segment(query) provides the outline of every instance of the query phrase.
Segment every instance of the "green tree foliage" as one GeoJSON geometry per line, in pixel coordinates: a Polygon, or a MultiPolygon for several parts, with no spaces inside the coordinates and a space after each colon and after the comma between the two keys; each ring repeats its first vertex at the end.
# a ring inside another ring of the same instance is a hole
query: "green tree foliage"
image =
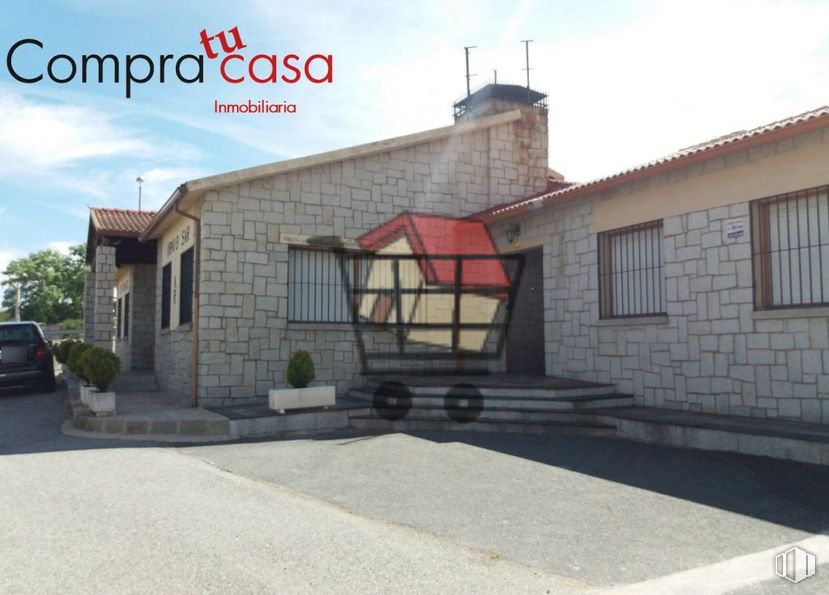
{"type": "Polygon", "coordinates": [[[21,284],[21,319],[53,324],[68,319],[82,319],[84,284],[85,274],[87,270],[85,262],[85,245],[72,246],[68,256],[53,250],[44,250],[10,262],[3,273],[5,288],[2,302],[2,306],[8,315],[14,316],[16,293],[15,284],[21,284]]]}

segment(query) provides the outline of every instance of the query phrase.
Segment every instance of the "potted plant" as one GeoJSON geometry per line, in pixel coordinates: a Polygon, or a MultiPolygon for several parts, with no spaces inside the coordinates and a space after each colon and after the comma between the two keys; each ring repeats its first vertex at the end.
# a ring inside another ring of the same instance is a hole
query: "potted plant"
{"type": "Polygon", "coordinates": [[[75,339],[66,339],[54,344],[53,351],[56,361],[61,364],[63,373],[67,373],[68,369],[67,362],[70,348],[80,342],[75,339]]]}
{"type": "Polygon", "coordinates": [[[80,381],[80,394],[81,402],[86,405],[88,401],[88,393],[93,388],[90,384],[84,372],[80,363],[81,358],[85,352],[93,347],[81,342],[76,342],[66,347],[66,364],[72,374],[76,376],[80,381]]]}
{"type": "Polygon", "coordinates": [[[98,347],[94,347],[84,352],[80,359],[80,364],[88,378],[97,390],[88,394],[88,406],[97,415],[111,415],[115,413],[116,393],[108,390],[117,377],[120,371],[120,358],[112,352],[98,347]]]}
{"type": "Polygon", "coordinates": [[[335,386],[309,386],[315,377],[315,371],[313,361],[309,352],[305,350],[297,350],[290,357],[286,374],[286,378],[292,389],[270,389],[269,394],[269,408],[276,410],[280,413],[284,413],[286,409],[291,409],[309,407],[327,407],[335,404],[335,386]]]}

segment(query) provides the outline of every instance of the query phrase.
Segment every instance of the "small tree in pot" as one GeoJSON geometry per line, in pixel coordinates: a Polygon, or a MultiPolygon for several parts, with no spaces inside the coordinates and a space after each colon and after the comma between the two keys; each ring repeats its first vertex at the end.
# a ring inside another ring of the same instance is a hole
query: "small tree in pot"
{"type": "Polygon", "coordinates": [[[112,352],[98,347],[94,347],[85,351],[81,356],[79,363],[87,377],[98,390],[88,395],[88,404],[91,410],[98,415],[107,415],[115,413],[115,393],[108,390],[120,372],[120,358],[112,352]]]}
{"type": "Polygon", "coordinates": [[[283,413],[286,409],[314,407],[327,407],[335,404],[335,388],[331,386],[319,386],[309,387],[315,376],[315,370],[312,358],[309,352],[305,350],[297,350],[291,355],[286,372],[286,379],[293,389],[273,389],[269,391],[269,407],[283,413]]]}
{"type": "Polygon", "coordinates": [[[288,383],[294,388],[300,389],[308,386],[315,379],[315,370],[312,358],[309,352],[305,350],[297,350],[292,355],[289,361],[286,376],[288,383]]]}
{"type": "Polygon", "coordinates": [[[66,339],[55,344],[53,351],[57,361],[67,367],[70,350],[73,346],[81,343],[76,339],[66,339]]]}

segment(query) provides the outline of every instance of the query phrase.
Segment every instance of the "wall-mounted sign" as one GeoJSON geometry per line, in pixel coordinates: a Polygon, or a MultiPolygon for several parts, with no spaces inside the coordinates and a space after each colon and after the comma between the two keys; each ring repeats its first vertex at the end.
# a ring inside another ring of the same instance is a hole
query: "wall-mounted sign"
{"type": "Polygon", "coordinates": [[[744,220],[741,218],[737,218],[733,219],[729,219],[725,221],[726,234],[728,238],[736,238],[740,237],[744,235],[744,220]]]}
{"type": "Polygon", "coordinates": [[[169,240],[166,246],[166,254],[168,257],[186,246],[190,243],[191,237],[190,226],[187,226],[169,240]]]}

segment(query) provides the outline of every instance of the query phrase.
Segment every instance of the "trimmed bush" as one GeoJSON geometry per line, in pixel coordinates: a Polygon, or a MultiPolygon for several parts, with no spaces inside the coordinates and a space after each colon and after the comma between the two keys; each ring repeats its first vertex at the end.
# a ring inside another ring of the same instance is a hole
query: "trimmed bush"
{"type": "Polygon", "coordinates": [[[315,379],[315,368],[310,353],[305,350],[298,350],[291,355],[286,374],[288,383],[294,388],[305,388],[315,379]]]}
{"type": "Polygon", "coordinates": [[[55,357],[60,364],[67,364],[69,355],[69,351],[73,345],[81,343],[78,339],[67,339],[59,342],[54,345],[53,350],[55,357]]]}
{"type": "Polygon", "coordinates": [[[83,381],[88,383],[89,379],[86,377],[83,369],[79,362],[81,356],[88,350],[92,348],[91,346],[81,342],[76,342],[67,349],[68,354],[66,359],[66,363],[72,373],[77,376],[83,381]]]}
{"type": "Polygon", "coordinates": [[[93,347],[83,352],[79,359],[79,363],[89,381],[101,392],[106,392],[117,377],[120,372],[120,358],[110,351],[97,347],[93,347]]]}

